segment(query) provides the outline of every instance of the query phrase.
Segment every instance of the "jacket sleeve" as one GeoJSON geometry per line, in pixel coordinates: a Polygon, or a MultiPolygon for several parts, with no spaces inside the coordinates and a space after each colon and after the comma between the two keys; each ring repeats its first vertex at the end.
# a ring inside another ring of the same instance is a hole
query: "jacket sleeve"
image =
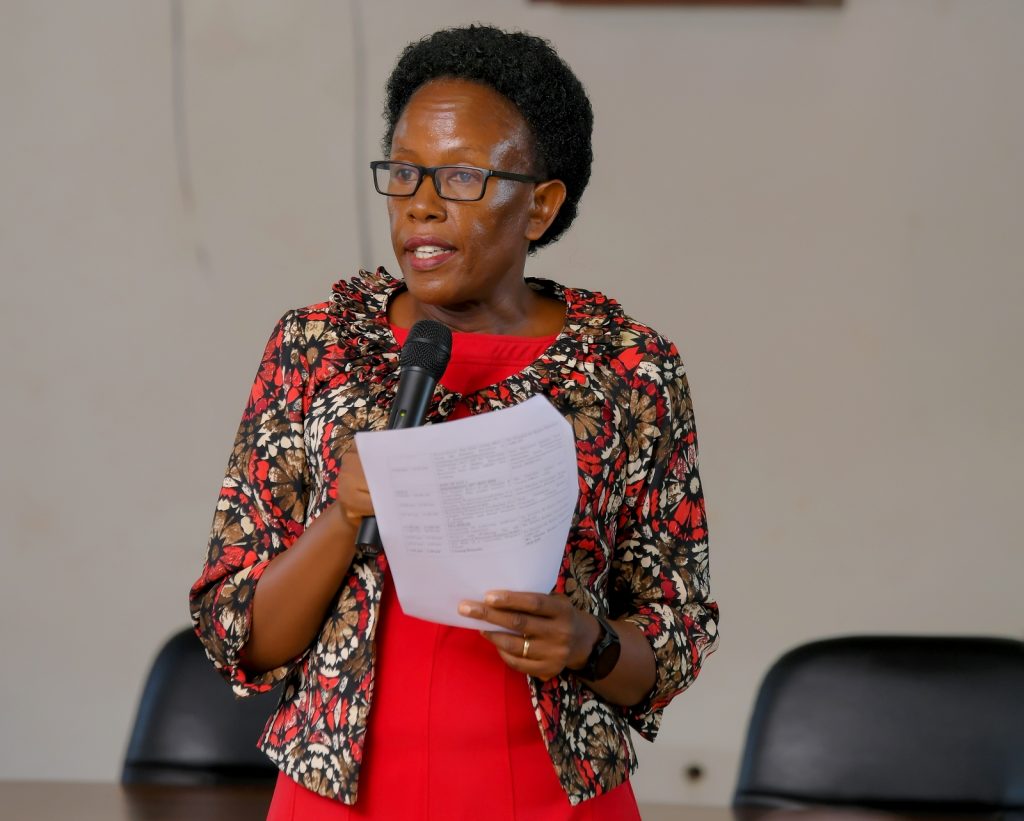
{"type": "Polygon", "coordinates": [[[206,563],[188,598],[194,628],[214,665],[240,696],[267,691],[286,676],[291,664],[255,675],[238,664],[240,651],[249,639],[255,585],[273,557],[289,547],[303,532],[309,488],[309,477],[303,437],[303,398],[310,371],[298,345],[298,321],[292,311],[278,322],[268,342],[240,424],[221,488],[210,535],[206,563]]]}
{"type": "Polygon", "coordinates": [[[610,600],[612,616],[636,623],[650,643],[656,658],[656,682],[642,703],[624,709],[627,720],[644,738],[655,739],[665,706],[695,679],[705,658],[718,646],[718,605],[710,599],[707,528],[703,493],[698,468],[697,442],[687,379],[676,349],[669,342],[659,341],[660,351],[648,351],[636,367],[626,410],[628,457],[623,503],[619,515],[610,600]]]}

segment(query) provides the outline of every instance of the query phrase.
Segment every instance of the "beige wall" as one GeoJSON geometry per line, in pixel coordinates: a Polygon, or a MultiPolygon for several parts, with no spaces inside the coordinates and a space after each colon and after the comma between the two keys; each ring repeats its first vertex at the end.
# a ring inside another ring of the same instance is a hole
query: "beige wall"
{"type": "Polygon", "coordinates": [[[723,646],[696,685],[670,708],[658,746],[642,745],[638,793],[648,800],[727,801],[757,678],[781,650],[812,637],[857,631],[1022,634],[1024,557],[1019,533],[1024,307],[1024,5],[1017,0],[848,0],[843,9],[573,9],[508,0],[446,0],[442,2],[184,2],[179,61],[173,56],[171,3],[0,1],[0,247],[3,408],[0,777],[115,779],[143,675],[160,640],[187,621],[185,595],[202,562],[206,534],[230,441],[266,336],[284,309],[324,298],[334,277],[390,259],[382,204],[370,198],[365,163],[377,154],[382,81],[400,46],[433,28],[480,18],[548,35],[591,90],[597,118],[595,175],[576,228],[531,263],[535,272],[616,294],[631,312],[675,339],[689,362],[712,526],[714,587],[723,607],[723,646]],[[181,68],[185,142],[175,145],[174,66],[181,68]],[[186,146],[193,200],[184,197],[176,151],[186,146]],[[687,786],[679,771],[693,761],[706,766],[704,782],[687,786]]]}

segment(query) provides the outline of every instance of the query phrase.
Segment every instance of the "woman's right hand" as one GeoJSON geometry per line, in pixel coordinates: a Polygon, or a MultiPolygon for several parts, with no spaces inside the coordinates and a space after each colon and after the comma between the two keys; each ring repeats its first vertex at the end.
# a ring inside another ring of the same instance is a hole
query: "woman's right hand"
{"type": "Polygon", "coordinates": [[[352,446],[342,458],[336,482],[337,496],[337,503],[343,516],[356,533],[364,517],[374,515],[372,501],[355,442],[353,441],[352,446]]]}
{"type": "Polygon", "coordinates": [[[355,443],[342,459],[336,481],[337,501],[325,510],[288,549],[276,555],[265,569],[255,588],[250,638],[242,651],[242,662],[254,671],[260,672],[274,668],[293,659],[303,651],[317,635],[356,554],[355,540],[363,517],[374,514],[369,492],[355,443]]]}

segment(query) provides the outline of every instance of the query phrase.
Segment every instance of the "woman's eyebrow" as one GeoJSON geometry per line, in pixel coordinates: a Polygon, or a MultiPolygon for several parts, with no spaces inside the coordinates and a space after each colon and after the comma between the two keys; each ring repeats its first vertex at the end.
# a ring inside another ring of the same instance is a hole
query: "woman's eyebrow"
{"type": "MultiPolygon", "coordinates": [[[[438,153],[444,156],[478,153],[485,153],[489,155],[490,151],[477,146],[469,145],[447,146],[438,153]]],[[[416,150],[399,145],[392,147],[392,155],[397,154],[403,154],[418,155],[416,150]]]]}

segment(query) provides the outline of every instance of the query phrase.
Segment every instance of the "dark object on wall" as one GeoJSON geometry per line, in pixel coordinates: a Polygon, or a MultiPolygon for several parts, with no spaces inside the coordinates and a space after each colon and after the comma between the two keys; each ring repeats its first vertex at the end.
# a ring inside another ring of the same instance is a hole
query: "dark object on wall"
{"type": "Polygon", "coordinates": [[[223,784],[274,783],[278,770],[255,746],[277,702],[277,691],[237,700],[230,688],[213,668],[195,634],[190,628],[176,633],[164,645],[153,664],[144,688],[125,758],[121,779],[124,784],[217,785],[223,784]]]}
{"type": "Polygon", "coordinates": [[[733,806],[796,807],[811,805],[842,805],[895,811],[996,813],[1024,809],[1024,642],[998,638],[865,636],[815,641],[788,652],[770,668],[761,686],[751,718],[733,806]]]}

